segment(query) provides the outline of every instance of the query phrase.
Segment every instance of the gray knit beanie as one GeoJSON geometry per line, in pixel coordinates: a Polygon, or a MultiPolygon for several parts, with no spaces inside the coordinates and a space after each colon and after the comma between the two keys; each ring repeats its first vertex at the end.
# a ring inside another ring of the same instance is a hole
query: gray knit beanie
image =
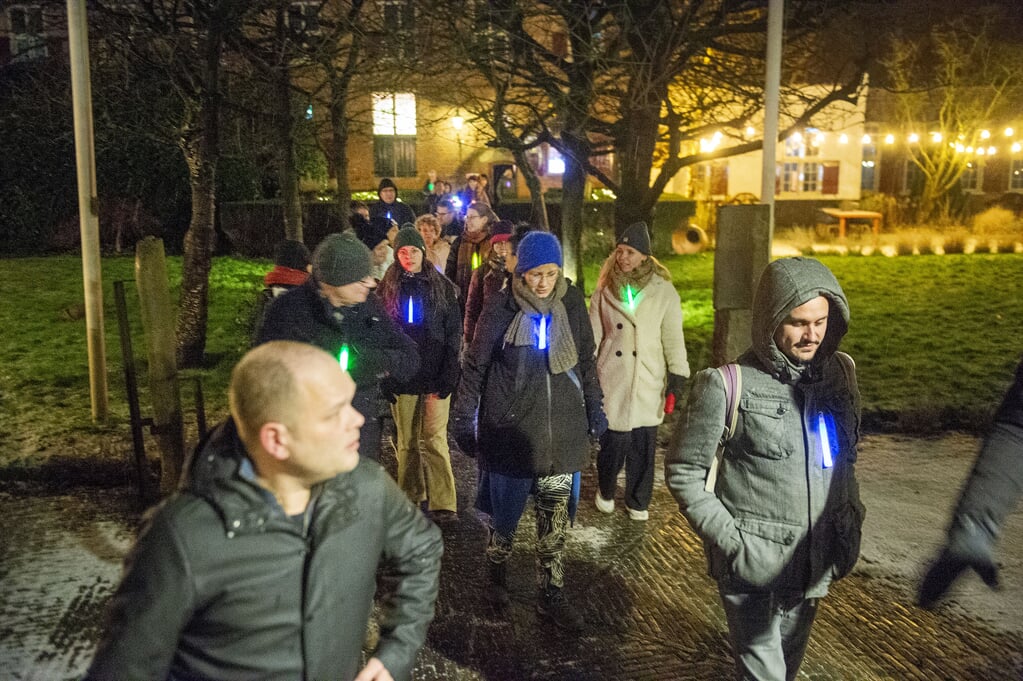
{"type": "Polygon", "coordinates": [[[359,281],[371,275],[370,250],[351,232],[329,234],[315,249],[313,255],[313,274],[317,281],[333,286],[342,286],[359,281]]]}

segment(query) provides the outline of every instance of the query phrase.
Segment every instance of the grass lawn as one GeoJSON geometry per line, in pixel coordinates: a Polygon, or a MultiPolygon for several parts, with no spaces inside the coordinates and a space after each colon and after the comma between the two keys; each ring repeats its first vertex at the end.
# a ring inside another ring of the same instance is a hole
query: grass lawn
{"type": "MultiPolygon", "coordinates": [[[[982,428],[1007,385],[1023,347],[1023,254],[898,257],[824,257],[851,299],[852,323],[843,346],[857,360],[868,425],[912,430],[939,430],[945,428],[982,428]]],[[[82,302],[80,260],[73,256],[0,260],[0,275],[6,286],[0,319],[4,331],[0,344],[0,435],[7,445],[0,466],[32,460],[51,451],[71,455],[98,447],[122,453],[128,438],[128,418],[112,286],[114,281],[126,279],[135,354],[139,361],[143,414],[150,412],[146,397],[144,347],[133,280],[134,259],[114,256],[103,260],[106,345],[111,415],[106,425],[91,425],[84,321],[73,308],[82,302]]],[[[201,370],[211,422],[226,413],[225,385],[232,365],[248,346],[247,319],[269,262],[217,258],[212,272],[206,367],[201,370]]],[[[665,258],[683,299],[687,346],[694,371],[709,365],[713,321],[712,292],[713,253],[665,258]]],[[[180,258],[170,258],[168,265],[175,300],[180,279],[180,258]]],[[[589,288],[595,283],[599,262],[587,268],[589,288]]],[[[185,387],[182,398],[187,412],[191,407],[191,392],[185,387]]]]}

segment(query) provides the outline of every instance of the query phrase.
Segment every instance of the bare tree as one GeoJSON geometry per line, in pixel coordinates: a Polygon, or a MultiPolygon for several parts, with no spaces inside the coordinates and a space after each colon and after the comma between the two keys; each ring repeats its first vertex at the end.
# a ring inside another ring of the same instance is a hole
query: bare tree
{"type": "Polygon", "coordinates": [[[956,188],[969,163],[976,163],[987,145],[981,132],[995,121],[1012,121],[1023,98],[1023,63],[1014,44],[1008,44],[997,35],[1006,17],[996,8],[988,7],[938,23],[922,38],[892,37],[890,55],[883,62],[894,101],[895,122],[908,133],[917,135],[906,145],[908,157],[924,178],[916,206],[917,222],[932,220],[947,221],[951,216],[956,188]]]}
{"type": "MultiPolygon", "coordinates": [[[[681,0],[569,1],[494,0],[485,12],[472,15],[488,41],[462,41],[471,48],[461,60],[492,88],[476,97],[476,114],[495,130],[495,143],[513,150],[536,141],[549,143],[565,157],[562,198],[562,235],[568,274],[581,282],[580,240],[587,175],[599,180],[615,192],[616,230],[638,220],[651,221],[654,206],[669,181],[685,166],[760,149],[762,141],[745,139],[744,130],[763,107],[764,39],[767,3],[763,0],[686,2],[681,0]],[[734,142],[711,150],[700,150],[699,138],[715,130],[734,142]],[[594,159],[613,153],[618,163],[617,176],[605,172],[594,159]]],[[[864,71],[860,64],[848,64],[830,79],[831,87],[804,90],[809,41],[834,14],[839,3],[797,0],[788,3],[787,22],[791,58],[803,58],[790,66],[785,133],[803,124],[834,101],[856,101],[864,71]]]]}
{"type": "Polygon", "coordinates": [[[245,13],[253,10],[253,4],[245,0],[197,0],[187,3],[158,0],[136,0],[130,3],[97,3],[108,48],[124,52],[138,70],[155,70],[169,84],[180,101],[180,117],[174,127],[174,135],[187,165],[191,192],[191,220],[184,241],[183,271],[176,332],[178,366],[199,366],[204,355],[208,314],[209,276],[215,242],[214,229],[217,163],[219,159],[222,104],[222,68],[228,44],[239,32],[245,13]]]}

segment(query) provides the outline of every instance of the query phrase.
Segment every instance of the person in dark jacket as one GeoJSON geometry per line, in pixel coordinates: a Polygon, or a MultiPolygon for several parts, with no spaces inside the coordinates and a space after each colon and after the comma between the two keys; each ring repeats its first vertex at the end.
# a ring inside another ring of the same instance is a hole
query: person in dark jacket
{"type": "Polygon", "coordinates": [[[397,188],[394,182],[389,178],[382,178],[378,186],[378,193],[379,201],[373,202],[369,207],[370,219],[382,217],[399,225],[409,222],[414,223],[416,217],[414,211],[406,204],[397,199],[397,188]]]}
{"type": "Polygon", "coordinates": [[[564,580],[563,552],[575,475],[589,463],[589,436],[599,437],[608,426],[602,410],[602,396],[594,365],[594,342],[582,293],[563,277],[561,248],[555,236],[545,232],[531,232],[519,244],[517,265],[510,290],[502,291],[483,312],[465,359],[451,430],[463,453],[478,453],[481,472],[477,508],[490,515],[490,533],[486,556],[490,579],[487,598],[500,605],[507,604],[506,567],[516,529],[529,495],[534,496],[537,531],[539,597],[536,611],[560,628],[578,630],[583,622],[563,594],[564,580]]]}
{"type": "Polygon", "coordinates": [[[490,207],[484,204],[474,203],[467,210],[464,231],[452,244],[444,274],[459,288],[459,305],[464,313],[469,286],[473,272],[488,261],[491,250],[490,238],[491,226],[499,220],[490,207]]]}
{"type": "MultiPolygon", "coordinates": [[[[464,224],[461,218],[461,210],[456,206],[451,198],[442,198],[436,205],[434,212],[441,226],[441,238],[450,245],[460,236],[464,230],[464,224]]],[[[440,264],[442,268],[446,266],[446,261],[440,264]]]]}
{"type": "Polygon", "coordinates": [[[425,502],[432,517],[441,523],[456,520],[457,505],[455,484],[447,438],[450,396],[458,381],[461,338],[461,320],[453,284],[437,271],[425,255],[425,243],[416,228],[408,227],[399,231],[395,241],[396,260],[384,275],[377,292],[384,309],[418,345],[421,361],[420,371],[408,381],[384,380],[384,391],[394,396],[391,408],[397,435],[396,457],[398,484],[414,503],[425,502]]]}
{"type": "Polygon", "coordinates": [[[408,679],[434,613],[443,544],[438,529],[409,502],[379,464],[358,457],[358,438],[363,417],[353,408],[354,384],[330,355],[305,343],[273,342],[252,349],[233,370],[229,390],[231,417],[202,442],[191,459],[182,489],[149,515],[126,561],[125,574],[109,605],[109,622],[85,679],[91,681],[299,679],[366,680],[408,679]],[[378,566],[397,577],[399,584],[384,605],[380,639],[364,668],[361,663],[366,628],[373,604],[378,566]]]}
{"type": "Polygon", "coordinates": [[[996,414],[994,426],[985,440],[970,476],[963,489],[947,532],[947,542],[929,568],[920,586],[919,599],[921,606],[931,608],[940,602],[954,582],[966,571],[972,569],[992,588],[998,587],[998,571],[994,556],[994,547],[1005,519],[1012,512],[1023,492],[1023,361],[1016,369],[1015,379],[996,414]]]}
{"type": "Polygon", "coordinates": [[[253,314],[252,333],[253,340],[257,337],[261,328],[267,307],[271,301],[303,283],[308,279],[311,269],[310,254],[308,249],[301,241],[291,240],[282,240],[275,249],[274,268],[264,276],[264,288],[261,292],[253,314]]]}
{"type": "Polygon", "coordinates": [[[377,283],[370,275],[370,253],[353,233],[329,234],[313,252],[313,274],[305,284],[274,300],[268,309],[257,343],[275,340],[294,340],[312,344],[335,356],[356,382],[355,407],[367,417],[361,434],[360,455],[379,460],[380,434],[380,379],[388,375],[401,382],[410,379],[419,371],[420,358],[414,341],[404,334],[385,312],[372,292],[377,283]]]}
{"type": "Polygon", "coordinates": [[[490,239],[491,249],[490,255],[485,266],[473,270],[466,298],[464,320],[464,343],[470,344],[475,332],[475,327],[486,299],[502,288],[506,279],[505,261],[511,250],[510,241],[513,229],[512,222],[505,220],[500,220],[493,226],[490,239]]]}
{"type": "Polygon", "coordinates": [[[710,575],[717,581],[731,639],[737,678],[764,681],[790,681],[797,676],[821,598],[827,595],[830,583],[849,574],[858,558],[864,511],[855,474],[860,420],[860,401],[852,358],[837,350],[849,326],[849,305],[840,285],[825,264],[810,258],[789,258],[772,261],[760,276],[752,307],[751,347],[736,360],[741,370],[741,393],[736,395],[737,413],[734,433],[723,443],[720,458],[716,454],[722,439],[728,407],[726,385],[719,371],[712,368],[699,372],[665,459],[665,480],[687,520],[703,542],[710,575]]]}

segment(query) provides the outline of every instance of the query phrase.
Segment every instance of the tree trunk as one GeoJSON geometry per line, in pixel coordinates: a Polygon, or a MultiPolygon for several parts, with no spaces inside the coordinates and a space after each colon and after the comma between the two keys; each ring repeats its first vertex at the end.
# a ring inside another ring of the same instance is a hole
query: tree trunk
{"type": "Polygon", "coordinates": [[[191,193],[191,217],[189,229],[185,235],[181,290],[177,323],[177,359],[179,368],[200,366],[203,360],[207,328],[209,279],[216,236],[215,226],[216,171],[220,147],[220,61],[223,50],[222,33],[213,33],[204,47],[205,77],[201,91],[185,103],[184,122],[179,143],[188,168],[191,193]]]}
{"type": "MultiPolygon", "coordinates": [[[[177,326],[177,359],[179,367],[198,367],[203,359],[207,327],[209,278],[215,241],[214,217],[215,213],[215,179],[216,155],[211,146],[211,142],[200,126],[185,133],[181,141],[181,146],[188,168],[191,193],[191,222],[185,237],[181,288],[177,326]]],[[[212,117],[204,108],[197,113],[203,121],[212,117]]]]}
{"type": "Polygon", "coordinates": [[[615,235],[619,237],[629,225],[641,221],[646,222],[652,232],[653,209],[656,199],[650,185],[654,154],[657,141],[661,102],[661,91],[649,87],[642,98],[633,97],[629,108],[625,111],[622,119],[623,143],[619,148],[618,157],[620,173],[620,184],[614,205],[615,235]]]}
{"type": "Polygon", "coordinates": [[[346,94],[334,91],[330,108],[333,163],[336,175],[337,186],[335,196],[337,211],[342,231],[350,228],[350,214],[351,190],[348,179],[348,158],[347,154],[348,132],[348,122],[346,112],[346,94]]]}
{"type": "Polygon", "coordinates": [[[563,176],[561,210],[561,242],[563,251],[565,275],[573,280],[581,289],[584,285],[581,239],[583,223],[583,206],[587,173],[578,159],[585,159],[587,152],[586,145],[568,135],[563,135],[562,140],[569,151],[565,158],[565,171],[563,176]]]}
{"type": "Polygon", "coordinates": [[[518,168],[522,174],[530,194],[531,202],[531,223],[547,231],[551,231],[543,188],[539,178],[526,156],[524,151],[517,149],[512,152],[518,168]]]}
{"type": "Polygon", "coordinates": [[[303,242],[303,227],[302,210],[294,138],[294,122],[292,108],[292,93],[290,83],[290,71],[285,65],[276,74],[276,126],[278,152],[279,176],[284,224],[284,238],[303,242]]]}

